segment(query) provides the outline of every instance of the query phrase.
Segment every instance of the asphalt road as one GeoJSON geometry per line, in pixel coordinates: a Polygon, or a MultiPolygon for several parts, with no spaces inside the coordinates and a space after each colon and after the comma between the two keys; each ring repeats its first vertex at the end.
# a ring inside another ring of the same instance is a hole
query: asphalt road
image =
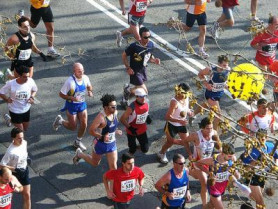
{"type": "MultiPolygon", "coordinates": [[[[56,48],[60,48],[65,58],[42,62],[39,56],[34,55],[35,67],[34,77],[39,89],[37,98],[42,103],[32,106],[32,118],[30,128],[25,135],[28,142],[28,150],[33,162],[31,166],[32,208],[36,209],[65,208],[95,208],[102,209],[111,208],[111,203],[105,196],[105,192],[102,182],[102,175],[108,168],[105,156],[100,165],[94,168],[82,161],[77,167],[72,164],[72,158],[74,154],[72,144],[77,132],[72,132],[62,128],[57,132],[52,131],[52,123],[64,102],[58,95],[61,87],[72,71],[72,64],[77,61],[82,63],[94,87],[94,98],[87,98],[88,104],[89,124],[102,108],[99,99],[105,93],[115,93],[119,103],[122,93],[122,87],[129,79],[120,58],[126,44],[119,48],[115,44],[115,32],[124,28],[127,20],[114,9],[120,7],[117,0],[109,0],[110,5],[104,1],[82,0],[63,0],[57,1],[53,0],[51,5],[55,18],[55,40],[56,48]]],[[[160,148],[163,141],[164,116],[174,92],[173,89],[174,85],[180,82],[188,82],[191,86],[195,95],[202,100],[203,91],[198,91],[192,79],[197,71],[207,65],[203,61],[182,51],[185,50],[185,40],[181,42],[180,51],[174,50],[178,45],[178,33],[166,27],[165,23],[172,16],[185,20],[184,1],[164,0],[155,0],[148,10],[144,24],[154,32],[153,36],[157,46],[154,54],[161,59],[161,66],[150,64],[148,70],[148,85],[153,122],[149,127],[148,133],[151,144],[150,151],[145,155],[139,152],[135,154],[135,164],[143,169],[146,175],[145,187],[146,192],[144,197],[135,196],[131,209],[143,208],[152,209],[160,205],[159,195],[153,187],[158,178],[171,168],[171,163],[165,166],[157,162],[156,155],[160,148]],[[166,43],[168,51],[160,47],[166,43]]],[[[240,52],[249,59],[254,59],[255,51],[249,47],[250,34],[245,31],[249,25],[250,1],[240,1],[240,6],[235,9],[235,26],[224,31],[219,41],[219,45],[230,53],[240,52]]],[[[11,1],[0,1],[0,15],[7,16],[13,18],[19,9],[24,9],[26,15],[30,15],[28,1],[15,0],[11,1]]],[[[248,111],[243,105],[225,96],[221,102],[225,114],[237,119],[248,111]]],[[[259,1],[258,16],[266,22],[270,13],[277,13],[277,1],[269,0],[259,1]]],[[[202,207],[199,193],[200,187],[199,182],[191,178],[191,188],[194,200],[186,207],[197,209],[202,207]]],[[[11,141],[9,135],[11,128],[5,127],[2,120],[0,131],[0,154],[3,154],[11,141]]],[[[206,43],[210,56],[209,60],[215,62],[218,55],[223,53],[216,45],[214,40],[208,36],[206,43]]],[[[46,52],[45,28],[42,23],[32,31],[37,32],[37,45],[46,52]]],[[[208,23],[209,27],[221,13],[221,9],[216,9],[213,2],[207,8],[208,23]]],[[[198,27],[195,25],[192,31],[188,32],[187,37],[192,46],[197,50],[198,27]]],[[[117,138],[117,143],[119,155],[127,150],[127,140],[124,135],[117,138]]],[[[271,198],[267,198],[267,208],[278,208],[277,194],[271,198]]],[[[176,146],[171,148],[168,154],[169,159],[177,152],[186,154],[183,148],[176,146]]],[[[90,154],[92,138],[87,132],[83,141],[87,146],[90,154]]],[[[16,31],[16,25],[8,24],[6,32],[9,36],[16,31]]],[[[15,195],[13,208],[21,208],[20,195],[15,195]]],[[[0,56],[0,68],[9,67],[10,63],[0,56]]],[[[242,141],[236,140],[237,154],[243,152],[242,141]]],[[[239,208],[240,199],[234,196],[235,200],[230,208],[239,208]]],[[[3,102],[0,106],[0,112],[2,116],[7,110],[7,106],[3,102]]],[[[197,130],[197,119],[190,131],[197,130]]],[[[277,189],[277,182],[271,182],[272,186],[277,189]]],[[[228,136],[224,136],[222,140],[227,140],[228,136]]],[[[245,62],[240,59],[238,63],[245,62]]],[[[271,98],[270,93],[266,98],[271,98]]],[[[230,201],[225,201],[226,206],[230,201]]],[[[121,109],[119,115],[123,114],[121,109]]]]}

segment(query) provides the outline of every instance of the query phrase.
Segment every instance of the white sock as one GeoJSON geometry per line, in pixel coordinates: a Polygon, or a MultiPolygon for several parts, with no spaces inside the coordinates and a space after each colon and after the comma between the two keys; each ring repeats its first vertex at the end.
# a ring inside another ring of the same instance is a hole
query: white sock
{"type": "Polygon", "coordinates": [[[77,139],[76,140],[80,142],[81,142],[82,138],[77,137],[77,139]]]}
{"type": "Polygon", "coordinates": [[[48,47],[48,51],[53,51],[54,49],[54,47],[52,46],[50,47],[48,47]]]}

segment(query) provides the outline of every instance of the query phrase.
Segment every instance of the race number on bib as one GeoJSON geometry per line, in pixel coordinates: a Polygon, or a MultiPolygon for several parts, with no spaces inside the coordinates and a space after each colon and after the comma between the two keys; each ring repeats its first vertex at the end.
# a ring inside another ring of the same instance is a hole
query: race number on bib
{"type": "Polygon", "coordinates": [[[10,193],[3,196],[0,196],[0,207],[2,208],[9,205],[10,203],[11,205],[12,193],[10,193]]]}
{"type": "Polygon", "coordinates": [[[144,124],[146,121],[148,114],[148,112],[145,113],[140,115],[137,115],[136,120],[136,124],[144,124]]]}
{"type": "Polygon", "coordinates": [[[116,140],[115,133],[115,132],[111,133],[108,133],[109,140],[107,141],[103,141],[106,143],[110,143],[115,141],[116,140]]]}
{"type": "Polygon", "coordinates": [[[77,98],[79,102],[84,102],[85,100],[85,96],[86,92],[84,91],[80,91],[82,92],[76,92],[75,95],[76,99],[77,98]]]}
{"type": "Polygon", "coordinates": [[[223,91],[224,87],[225,87],[225,83],[214,83],[212,87],[212,91],[215,92],[223,91]]]}
{"type": "Polygon", "coordinates": [[[28,97],[28,93],[25,91],[16,91],[15,98],[18,100],[26,100],[28,97]]]}
{"type": "Polygon", "coordinates": [[[19,55],[18,60],[28,60],[30,58],[32,50],[30,49],[26,49],[28,50],[20,50],[20,51],[19,55]]]}
{"type": "Polygon", "coordinates": [[[217,173],[216,176],[216,182],[222,182],[227,181],[229,176],[229,172],[227,171],[225,172],[217,173]]]}
{"type": "Polygon", "coordinates": [[[121,192],[130,192],[134,190],[136,185],[136,180],[134,179],[130,179],[132,180],[121,181],[121,192]]]}
{"type": "Polygon", "coordinates": [[[181,187],[173,189],[173,193],[174,195],[173,199],[179,199],[184,198],[186,193],[187,187],[188,186],[184,186],[182,187],[181,187]]]}
{"type": "Polygon", "coordinates": [[[147,7],[147,3],[145,2],[136,2],[136,12],[141,12],[146,11],[147,7]]]}

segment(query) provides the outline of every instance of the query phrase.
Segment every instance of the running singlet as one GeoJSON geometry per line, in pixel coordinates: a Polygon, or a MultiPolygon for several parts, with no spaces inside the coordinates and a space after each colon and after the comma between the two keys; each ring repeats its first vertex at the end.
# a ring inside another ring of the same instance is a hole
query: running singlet
{"type": "Polygon", "coordinates": [[[16,51],[16,60],[25,61],[23,60],[28,60],[31,56],[32,48],[33,44],[31,35],[29,32],[28,36],[28,40],[27,41],[23,39],[19,32],[17,32],[14,34],[18,37],[20,44],[17,48],[16,51]]]}
{"type": "Polygon", "coordinates": [[[68,95],[71,95],[78,99],[80,101],[73,101],[69,100],[68,102],[73,103],[81,103],[85,102],[86,90],[86,86],[84,80],[82,80],[82,84],[80,85],[79,86],[76,80],[75,76],[72,75],[72,79],[73,79],[75,83],[75,88],[73,93],[71,89],[68,93],[68,95]]]}
{"type": "Polygon", "coordinates": [[[31,5],[35,8],[38,9],[42,8],[43,7],[48,7],[50,3],[50,0],[30,0],[31,5]]]}
{"type": "MultiPolygon", "coordinates": [[[[133,111],[131,115],[129,116],[128,121],[129,125],[130,125],[138,130],[135,132],[139,135],[140,135],[146,132],[147,129],[146,120],[148,116],[149,106],[147,102],[141,105],[135,101],[130,104],[130,106],[133,111]]],[[[126,130],[129,135],[133,135],[129,129],[126,129],[126,130]]]]}
{"type": "Polygon", "coordinates": [[[152,54],[151,53],[154,47],[154,46],[153,42],[149,41],[147,45],[148,46],[142,46],[139,42],[135,42],[126,48],[125,53],[128,55],[126,56],[130,56],[130,67],[133,69],[134,73],[140,72],[141,70],[146,68],[147,64],[147,63],[151,57],[152,54]]]}
{"type": "Polygon", "coordinates": [[[212,92],[223,92],[226,85],[228,76],[230,71],[230,68],[221,72],[219,72],[217,71],[217,67],[212,67],[212,73],[211,77],[209,81],[209,83],[213,85],[212,88],[212,92]]]}
{"type": "MultiPolygon", "coordinates": [[[[101,141],[103,142],[109,144],[107,143],[111,143],[115,141],[116,141],[115,132],[116,131],[118,126],[118,121],[116,113],[115,115],[114,113],[112,121],[110,121],[104,111],[101,112],[105,118],[106,124],[106,126],[102,129],[101,134],[102,135],[104,136],[105,135],[108,133],[109,139],[109,141],[101,141]]],[[[100,138],[99,140],[101,140],[100,138]]]]}
{"type": "Polygon", "coordinates": [[[204,138],[202,133],[200,129],[199,131],[197,131],[198,136],[200,144],[198,146],[194,146],[194,150],[193,155],[194,159],[196,159],[198,160],[206,158],[211,157],[214,147],[214,140],[213,142],[212,137],[215,131],[211,132],[209,140],[207,140],[204,138]]]}
{"type": "Polygon", "coordinates": [[[12,192],[14,191],[10,185],[11,184],[7,184],[2,190],[0,187],[0,209],[11,209],[12,196],[12,192]]]}
{"type": "Polygon", "coordinates": [[[258,115],[258,111],[251,113],[247,115],[247,121],[246,126],[247,128],[242,127],[242,129],[245,133],[249,133],[248,127],[252,132],[257,132],[259,128],[260,129],[264,129],[267,130],[272,128],[275,120],[275,118],[273,114],[270,113],[272,112],[267,112],[265,116],[262,116],[262,117],[258,115]]]}
{"type": "Polygon", "coordinates": [[[128,13],[134,16],[140,17],[145,15],[147,8],[147,6],[148,0],[130,0],[129,8],[128,13]]]}
{"type": "Polygon", "coordinates": [[[165,204],[167,204],[172,207],[178,207],[182,205],[184,203],[186,195],[188,183],[189,180],[185,169],[183,172],[183,175],[179,180],[176,176],[173,169],[170,170],[171,177],[171,181],[168,188],[168,192],[173,193],[174,193],[174,195],[173,200],[171,200],[165,195],[163,195],[162,200],[165,204]]]}
{"type": "MultiPolygon", "coordinates": [[[[177,108],[175,109],[173,114],[172,115],[173,118],[176,119],[185,119],[186,116],[189,110],[189,98],[186,98],[185,100],[185,104],[183,105],[178,101],[174,98],[170,99],[173,100],[177,102],[177,108]],[[181,117],[180,114],[182,111],[185,112],[185,117],[181,117]]],[[[174,122],[168,121],[170,123],[175,126],[184,126],[177,122],[174,122]]]]}
{"type": "Polygon", "coordinates": [[[222,7],[224,8],[228,8],[233,7],[239,5],[239,4],[238,0],[222,0],[222,7]]]}
{"type": "Polygon", "coordinates": [[[272,36],[268,31],[267,31],[261,34],[260,32],[256,37],[255,35],[255,37],[250,44],[253,45],[259,44],[268,45],[269,47],[268,51],[258,50],[257,49],[257,54],[274,59],[275,59],[276,49],[278,41],[278,30],[276,30],[272,36]]]}
{"type": "Polygon", "coordinates": [[[197,15],[204,13],[206,10],[206,8],[207,0],[201,0],[201,5],[190,5],[188,4],[186,9],[188,13],[192,14],[197,15]]]}

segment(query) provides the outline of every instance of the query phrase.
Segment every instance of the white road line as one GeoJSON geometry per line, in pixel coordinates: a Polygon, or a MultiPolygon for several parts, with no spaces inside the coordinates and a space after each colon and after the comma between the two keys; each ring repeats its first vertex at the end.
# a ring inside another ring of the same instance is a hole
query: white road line
{"type": "MultiPolygon", "coordinates": [[[[185,59],[193,64],[199,68],[206,68],[202,64],[195,60],[191,58],[188,58],[184,51],[181,50],[177,48],[156,34],[154,32],[150,31],[153,38],[154,38],[159,42],[166,46],[170,49],[174,51],[179,55],[185,58],[185,59]]],[[[177,62],[182,66],[196,75],[198,74],[198,71],[183,61],[179,58],[168,51],[164,48],[157,44],[155,44],[155,47],[162,51],[165,54],[177,62]]],[[[104,13],[118,23],[127,28],[130,26],[105,8],[93,0],[85,0],[89,3],[104,13]]],[[[122,16],[122,12],[116,7],[105,0],[98,0],[115,11],[122,16]]],[[[237,102],[247,109],[251,111],[251,108],[244,102],[238,99],[235,99],[237,102]]],[[[225,89],[225,94],[232,98],[230,92],[226,90],[225,89]]],[[[124,17],[127,19],[127,16],[124,17]]]]}

